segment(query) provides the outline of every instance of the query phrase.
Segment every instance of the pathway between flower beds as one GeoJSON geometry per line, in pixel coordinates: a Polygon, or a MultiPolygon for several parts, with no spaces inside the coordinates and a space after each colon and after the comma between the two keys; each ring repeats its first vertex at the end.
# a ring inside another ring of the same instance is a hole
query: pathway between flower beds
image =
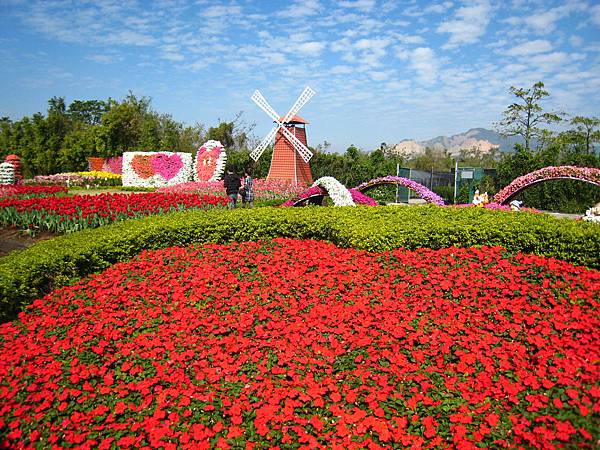
{"type": "Polygon", "coordinates": [[[56,234],[45,232],[40,233],[33,237],[13,228],[5,227],[0,227],[0,257],[6,256],[9,253],[16,250],[22,250],[40,241],[47,240],[57,236],[56,234]]]}

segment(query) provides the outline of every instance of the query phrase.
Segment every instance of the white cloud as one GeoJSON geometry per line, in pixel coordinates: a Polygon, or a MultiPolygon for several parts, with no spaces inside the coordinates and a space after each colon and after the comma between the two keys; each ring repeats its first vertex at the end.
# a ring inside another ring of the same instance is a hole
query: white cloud
{"type": "Polygon", "coordinates": [[[338,5],[343,8],[349,8],[358,9],[364,11],[368,11],[372,10],[375,5],[375,0],[343,0],[339,1],[338,5]]]}
{"type": "Polygon", "coordinates": [[[427,6],[423,8],[421,5],[417,5],[411,6],[407,8],[403,11],[403,14],[410,17],[421,17],[428,14],[440,14],[444,13],[448,10],[453,6],[452,2],[447,1],[440,3],[435,3],[427,6]]]}
{"type": "Polygon", "coordinates": [[[277,16],[285,18],[294,18],[310,16],[318,14],[322,7],[319,0],[296,0],[288,7],[277,12],[277,16]]]}
{"type": "Polygon", "coordinates": [[[442,22],[437,29],[437,33],[450,33],[450,38],[445,48],[454,48],[463,44],[468,44],[477,42],[484,33],[490,21],[491,12],[491,8],[487,1],[482,1],[469,6],[463,6],[457,10],[453,19],[442,22]]]}
{"type": "Polygon", "coordinates": [[[91,61],[104,64],[108,64],[116,62],[122,60],[123,58],[115,55],[105,54],[93,54],[85,56],[85,59],[91,61]]]}
{"type": "Polygon", "coordinates": [[[525,24],[531,27],[536,32],[540,34],[548,34],[554,31],[556,25],[556,21],[560,19],[561,15],[559,11],[555,10],[551,10],[540,13],[536,13],[524,18],[523,20],[525,24]]]}
{"type": "Polygon", "coordinates": [[[523,56],[544,53],[551,51],[553,48],[552,44],[546,40],[534,40],[532,41],[525,42],[514,47],[504,53],[510,56],[523,56]]]}
{"type": "Polygon", "coordinates": [[[224,18],[241,14],[242,8],[236,5],[232,5],[228,6],[224,5],[214,5],[205,9],[200,15],[207,18],[218,18],[216,19],[224,18]]]}
{"type": "Polygon", "coordinates": [[[180,53],[165,52],[162,56],[163,59],[171,61],[181,61],[185,60],[185,56],[180,53]]]}
{"type": "Polygon", "coordinates": [[[574,35],[569,37],[569,43],[574,47],[580,47],[584,42],[583,38],[579,37],[581,36],[574,35]]]}
{"type": "Polygon", "coordinates": [[[352,67],[347,65],[336,65],[330,69],[329,73],[333,75],[340,75],[353,73],[356,70],[352,67]]]}
{"type": "Polygon", "coordinates": [[[418,80],[424,84],[433,84],[437,79],[437,74],[439,65],[434,50],[428,47],[419,47],[411,52],[410,56],[411,66],[417,72],[418,80]]]}
{"type": "Polygon", "coordinates": [[[325,47],[325,43],[313,41],[311,42],[305,42],[298,45],[294,47],[294,50],[304,54],[313,56],[317,56],[322,53],[325,47]]]}
{"type": "Polygon", "coordinates": [[[589,12],[592,22],[597,25],[600,26],[600,4],[599,4],[590,8],[589,12]]]}

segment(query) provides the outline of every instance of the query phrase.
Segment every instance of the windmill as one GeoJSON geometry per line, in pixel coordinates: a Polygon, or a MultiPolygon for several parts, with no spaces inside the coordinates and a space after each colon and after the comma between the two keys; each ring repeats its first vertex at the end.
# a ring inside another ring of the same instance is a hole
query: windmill
{"type": "Polygon", "coordinates": [[[307,147],[305,126],[308,122],[296,115],[315,93],[311,88],[307,86],[285,116],[279,116],[257,89],[251,98],[275,123],[274,127],[251,153],[251,157],[254,161],[258,160],[266,148],[275,140],[273,154],[267,180],[287,180],[297,184],[301,183],[309,185],[313,182],[310,170],[309,161],[314,154],[307,147]]]}

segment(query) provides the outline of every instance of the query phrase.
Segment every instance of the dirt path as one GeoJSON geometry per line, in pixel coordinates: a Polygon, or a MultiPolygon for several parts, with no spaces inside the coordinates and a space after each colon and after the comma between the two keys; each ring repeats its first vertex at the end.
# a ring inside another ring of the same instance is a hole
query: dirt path
{"type": "Polygon", "coordinates": [[[4,227],[0,227],[0,258],[15,250],[20,250],[26,248],[39,241],[50,239],[56,236],[55,234],[47,232],[38,233],[34,238],[14,228],[4,227]]]}

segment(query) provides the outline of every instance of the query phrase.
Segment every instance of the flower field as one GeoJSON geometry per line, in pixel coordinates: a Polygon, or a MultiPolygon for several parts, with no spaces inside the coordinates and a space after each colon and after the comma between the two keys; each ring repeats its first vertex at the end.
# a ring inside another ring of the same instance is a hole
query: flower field
{"type": "Polygon", "coordinates": [[[402,250],[374,253],[337,247],[320,241],[277,239],[273,243],[251,242],[149,251],[38,300],[15,321],[0,326],[0,448],[75,446],[85,448],[135,447],[158,448],[266,448],[382,448],[390,446],[420,448],[544,448],[565,447],[594,448],[599,438],[600,273],[550,258],[520,254],[512,255],[497,247],[402,250]]]}
{"type": "MultiPolygon", "coordinates": [[[[227,204],[227,200],[223,197],[189,194],[169,194],[155,193],[119,194],[102,194],[94,196],[79,195],[70,197],[18,198],[8,198],[0,199],[0,224],[36,231],[42,230],[60,233],[69,233],[87,228],[95,228],[117,221],[154,214],[191,209],[202,209],[217,206],[223,206],[227,204]]],[[[35,187],[27,186],[28,190],[35,187]]]]}

